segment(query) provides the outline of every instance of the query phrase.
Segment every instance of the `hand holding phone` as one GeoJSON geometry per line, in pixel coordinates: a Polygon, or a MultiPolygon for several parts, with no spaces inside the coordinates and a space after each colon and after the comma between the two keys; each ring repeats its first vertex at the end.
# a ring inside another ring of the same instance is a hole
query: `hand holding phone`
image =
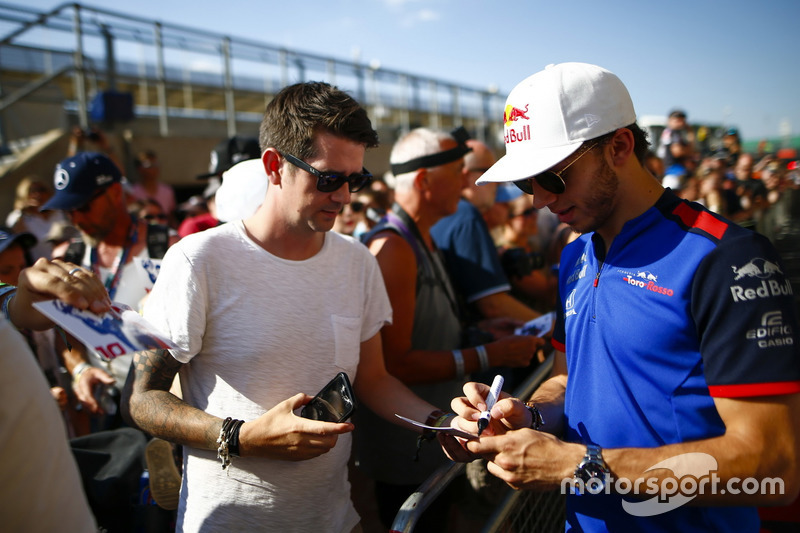
{"type": "Polygon", "coordinates": [[[354,413],[356,402],[349,379],[346,373],[340,372],[307,404],[302,408],[300,416],[310,419],[332,422],[344,422],[354,413]]]}

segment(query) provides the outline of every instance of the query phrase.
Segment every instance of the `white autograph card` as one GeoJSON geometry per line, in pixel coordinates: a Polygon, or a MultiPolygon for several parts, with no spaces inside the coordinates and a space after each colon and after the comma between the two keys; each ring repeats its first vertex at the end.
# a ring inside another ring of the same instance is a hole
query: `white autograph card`
{"type": "Polygon", "coordinates": [[[402,416],[396,413],[397,417],[404,421],[421,428],[433,431],[438,433],[442,433],[470,440],[471,439],[477,439],[478,435],[471,434],[451,426],[440,427],[428,426],[424,424],[402,416]]]}

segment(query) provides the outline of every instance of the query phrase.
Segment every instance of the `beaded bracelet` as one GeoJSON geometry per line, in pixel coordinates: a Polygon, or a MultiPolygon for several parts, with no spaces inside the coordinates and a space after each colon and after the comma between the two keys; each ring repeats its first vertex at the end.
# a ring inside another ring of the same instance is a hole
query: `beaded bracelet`
{"type": "Polygon", "coordinates": [[[217,442],[219,445],[217,458],[221,460],[223,471],[231,464],[230,455],[238,456],[239,450],[238,434],[240,428],[244,421],[232,419],[231,417],[227,417],[223,422],[217,442]],[[233,450],[231,446],[235,434],[235,442],[233,442],[233,450]]]}

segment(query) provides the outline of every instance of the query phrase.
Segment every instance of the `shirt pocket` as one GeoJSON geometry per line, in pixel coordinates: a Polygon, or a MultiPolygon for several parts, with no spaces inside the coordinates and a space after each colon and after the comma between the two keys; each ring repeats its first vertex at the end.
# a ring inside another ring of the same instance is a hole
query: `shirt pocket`
{"type": "Polygon", "coordinates": [[[361,338],[361,317],[349,317],[337,315],[332,315],[331,317],[334,334],[335,350],[335,365],[350,375],[354,376],[359,361],[361,338]]]}

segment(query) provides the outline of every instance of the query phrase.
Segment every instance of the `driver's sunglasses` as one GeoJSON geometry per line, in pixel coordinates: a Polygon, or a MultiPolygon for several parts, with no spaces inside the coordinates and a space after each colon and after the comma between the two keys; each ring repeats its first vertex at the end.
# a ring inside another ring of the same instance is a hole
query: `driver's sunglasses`
{"type": "Polygon", "coordinates": [[[596,147],[600,143],[594,142],[583,150],[580,154],[562,169],[558,172],[547,170],[526,179],[512,182],[526,194],[533,195],[533,191],[532,180],[535,180],[542,188],[551,193],[556,194],[562,194],[565,190],[565,183],[562,177],[563,173],[575,163],[584,155],[596,147]]]}
{"type": "Polygon", "coordinates": [[[352,174],[348,176],[333,172],[321,172],[300,159],[290,154],[282,154],[287,161],[296,167],[309,173],[317,178],[316,187],[318,191],[329,193],[338,190],[344,183],[348,183],[349,192],[353,193],[361,190],[372,180],[373,176],[367,169],[362,167],[362,172],[352,174]]]}

